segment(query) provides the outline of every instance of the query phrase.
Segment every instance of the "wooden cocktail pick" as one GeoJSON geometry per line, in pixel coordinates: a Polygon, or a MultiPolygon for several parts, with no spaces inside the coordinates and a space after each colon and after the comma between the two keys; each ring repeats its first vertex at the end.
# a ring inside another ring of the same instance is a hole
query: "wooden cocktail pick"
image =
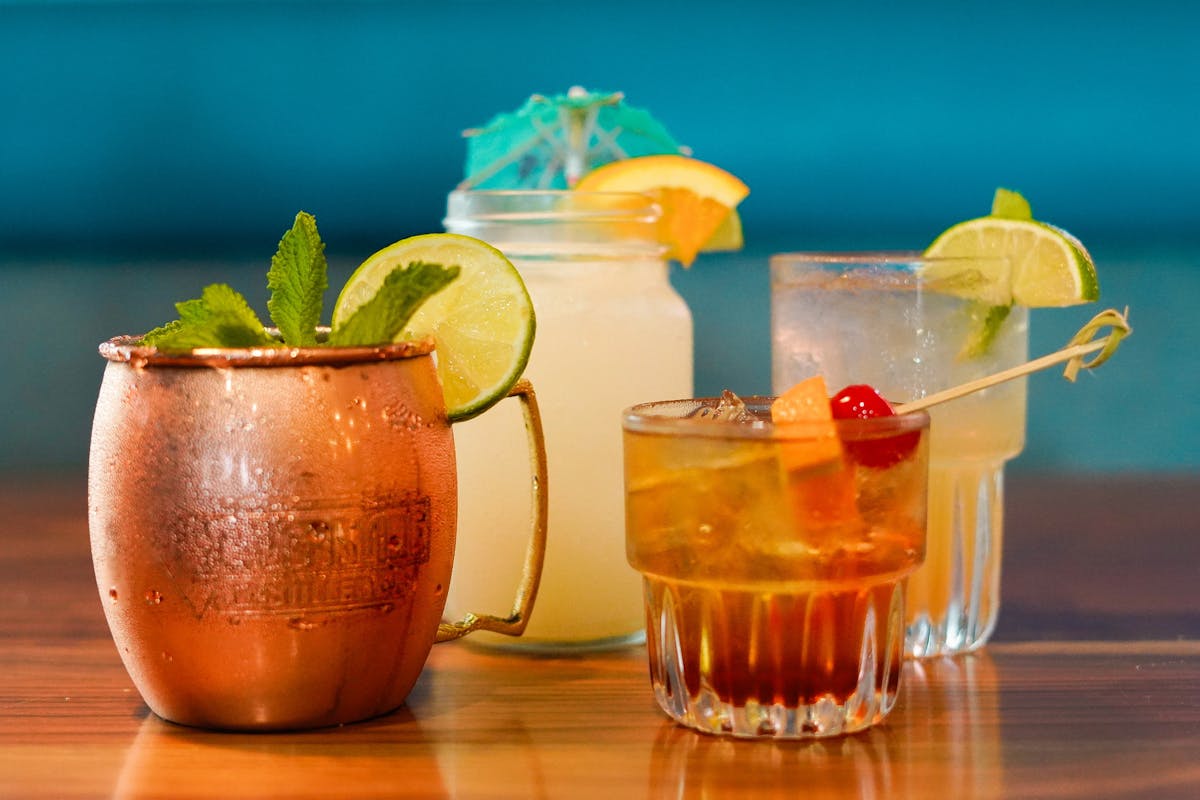
{"type": "Polygon", "coordinates": [[[1133,332],[1127,320],[1128,308],[1123,313],[1111,308],[1100,312],[1081,328],[1063,349],[997,373],[946,389],[895,407],[894,411],[898,415],[927,408],[1021,376],[1035,372],[1063,362],[1068,362],[1063,374],[1069,381],[1074,381],[1080,369],[1091,369],[1103,363],[1114,353],[1122,339],[1133,332]],[[1099,331],[1107,326],[1109,330],[1103,338],[1094,338],[1099,331]],[[1084,362],[1084,357],[1099,350],[1097,355],[1089,361],[1084,362]]]}

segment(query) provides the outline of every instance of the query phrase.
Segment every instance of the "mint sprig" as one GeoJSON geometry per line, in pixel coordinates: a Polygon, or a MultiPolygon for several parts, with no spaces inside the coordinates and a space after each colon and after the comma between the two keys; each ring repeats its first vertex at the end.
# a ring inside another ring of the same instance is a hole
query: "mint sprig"
{"type": "Polygon", "coordinates": [[[329,344],[342,346],[393,341],[420,305],[429,297],[446,286],[458,276],[460,268],[456,266],[447,267],[418,261],[396,269],[389,273],[375,295],[358,309],[342,324],[331,332],[329,344]]]}
{"type": "Polygon", "coordinates": [[[201,297],[175,304],[180,319],[154,330],[143,337],[143,343],[169,351],[177,351],[203,347],[250,347],[276,344],[244,297],[226,284],[213,284],[204,288],[201,297]]]}
{"type": "Polygon", "coordinates": [[[267,275],[268,287],[272,293],[267,305],[272,320],[286,345],[296,347],[314,346],[317,342],[316,328],[320,320],[324,292],[328,286],[325,246],[318,233],[315,218],[302,210],[296,215],[293,226],[281,239],[267,275]]]}
{"type": "Polygon", "coordinates": [[[322,342],[317,340],[317,329],[322,311],[323,294],[328,287],[327,264],[314,216],[302,211],[296,215],[292,228],[283,235],[266,276],[271,295],[266,305],[280,337],[272,337],[243,296],[224,283],[205,286],[201,297],[175,304],[180,318],[143,335],[141,343],[170,353],[206,347],[231,348],[274,346],[308,347],[317,346],[371,346],[392,343],[422,303],[456,278],[460,267],[417,262],[392,270],[376,294],[322,342]]]}

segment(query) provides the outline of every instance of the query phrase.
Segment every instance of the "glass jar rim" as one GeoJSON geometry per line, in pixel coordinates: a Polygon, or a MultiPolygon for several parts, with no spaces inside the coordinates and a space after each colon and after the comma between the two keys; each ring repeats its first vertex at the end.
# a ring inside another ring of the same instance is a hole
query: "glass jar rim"
{"type": "Polygon", "coordinates": [[[635,192],[579,192],[571,190],[454,190],[448,196],[446,217],[442,222],[448,227],[464,221],[505,224],[518,223],[559,222],[598,223],[613,222],[657,224],[662,215],[662,208],[652,195],[635,192]]]}
{"type": "MultiPolygon", "coordinates": [[[[769,423],[769,408],[775,398],[767,396],[748,396],[741,398],[747,407],[760,414],[761,418],[751,423],[718,420],[697,417],[698,412],[706,408],[715,409],[722,399],[717,397],[695,398],[640,403],[622,411],[623,429],[633,432],[672,436],[740,440],[800,441],[828,436],[828,423],[822,422],[788,424],[785,430],[769,423]]],[[[832,420],[840,438],[849,440],[885,438],[928,428],[931,419],[925,410],[887,417],[839,419],[832,420]]]]}
{"type": "Polygon", "coordinates": [[[771,266],[807,265],[837,267],[841,268],[858,266],[902,269],[925,263],[980,262],[1012,262],[1011,257],[1001,254],[978,256],[927,256],[923,251],[911,250],[882,250],[877,251],[796,251],[775,253],[770,256],[771,266]]]}
{"type": "Polygon", "coordinates": [[[495,246],[507,255],[524,263],[577,261],[582,262],[635,259],[662,260],[667,252],[660,228],[662,208],[651,195],[631,192],[579,192],[564,190],[457,190],[448,194],[445,230],[478,238],[495,246]]]}
{"type": "Polygon", "coordinates": [[[769,278],[774,287],[801,286],[824,286],[827,280],[869,280],[873,285],[876,279],[884,281],[892,289],[917,289],[925,285],[924,267],[940,265],[942,275],[963,273],[989,264],[984,273],[1008,272],[1012,269],[1013,259],[1006,255],[962,256],[926,256],[922,251],[888,250],[878,251],[786,252],[772,254],[769,259],[769,278]]]}

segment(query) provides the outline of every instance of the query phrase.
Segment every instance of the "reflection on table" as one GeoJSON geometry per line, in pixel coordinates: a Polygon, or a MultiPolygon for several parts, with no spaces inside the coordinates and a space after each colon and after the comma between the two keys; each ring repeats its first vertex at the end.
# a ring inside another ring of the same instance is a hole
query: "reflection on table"
{"type": "Polygon", "coordinates": [[[194,730],[165,723],[150,714],[128,678],[108,633],[91,569],[82,482],[31,481],[0,485],[0,517],[8,522],[0,555],[0,789],[0,797],[424,797],[603,798],[752,796],[1001,798],[1200,797],[1200,557],[1200,476],[1171,478],[1062,478],[1012,482],[1004,577],[1005,604],[995,642],[971,656],[908,663],[898,705],[883,724],[859,735],[807,743],[747,742],[707,736],[670,724],[652,699],[644,648],[560,659],[514,655],[457,642],[436,647],[405,707],[366,723],[293,734],[233,734],[194,730]]]}

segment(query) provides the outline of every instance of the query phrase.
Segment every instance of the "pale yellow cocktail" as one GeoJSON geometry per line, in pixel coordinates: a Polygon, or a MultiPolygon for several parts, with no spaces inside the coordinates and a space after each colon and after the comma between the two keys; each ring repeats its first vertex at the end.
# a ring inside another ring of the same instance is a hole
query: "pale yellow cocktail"
{"type": "MultiPolygon", "coordinates": [[[[462,192],[451,195],[448,229],[482,237],[506,253],[522,275],[537,312],[537,337],[524,376],[536,382],[546,440],[549,474],[549,540],[535,613],[519,644],[493,637],[486,640],[509,648],[555,650],[603,647],[641,641],[644,617],[640,582],[625,561],[620,413],[625,408],[648,397],[686,397],[692,392],[692,326],[688,307],[670,285],[662,247],[656,239],[658,207],[644,195],[553,192],[462,192]]],[[[520,423],[503,417],[519,412],[502,404],[486,416],[455,426],[460,485],[459,528],[463,548],[457,557],[447,610],[502,607],[522,566],[518,559],[477,558],[471,540],[524,540],[529,512],[528,466],[521,459],[520,423]]]]}

